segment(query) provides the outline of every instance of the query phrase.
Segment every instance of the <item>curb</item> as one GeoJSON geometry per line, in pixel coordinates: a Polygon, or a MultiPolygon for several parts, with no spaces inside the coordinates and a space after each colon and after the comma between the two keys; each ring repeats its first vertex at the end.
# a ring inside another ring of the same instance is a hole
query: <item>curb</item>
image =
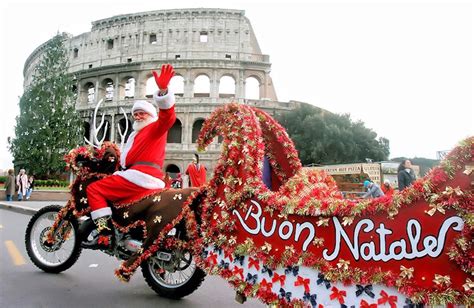
{"type": "Polygon", "coordinates": [[[0,201],[0,209],[3,209],[8,210],[22,214],[30,215],[31,216],[35,214],[38,210],[38,209],[28,207],[24,206],[17,205],[5,203],[1,203],[0,201]]]}

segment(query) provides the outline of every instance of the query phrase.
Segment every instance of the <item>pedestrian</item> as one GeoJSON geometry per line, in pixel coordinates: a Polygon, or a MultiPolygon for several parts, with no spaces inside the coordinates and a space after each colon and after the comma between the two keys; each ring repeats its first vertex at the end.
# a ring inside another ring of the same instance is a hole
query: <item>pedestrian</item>
{"type": "Polygon", "coordinates": [[[416,178],[414,171],[413,172],[411,161],[407,159],[408,160],[405,160],[401,163],[400,164],[398,168],[398,187],[399,191],[401,191],[407,187],[411,185],[416,178]]]}
{"type": "Polygon", "coordinates": [[[189,177],[190,181],[190,186],[193,187],[199,187],[205,184],[206,180],[206,169],[199,161],[199,155],[194,153],[194,157],[192,161],[188,166],[185,173],[190,176],[189,177]]]}
{"type": "Polygon", "coordinates": [[[392,187],[389,179],[385,179],[384,182],[384,183],[381,187],[381,188],[385,195],[392,196],[394,192],[394,188],[392,187]]]}
{"type": "Polygon", "coordinates": [[[378,185],[368,180],[365,180],[363,185],[367,190],[367,192],[361,197],[364,198],[377,198],[385,195],[384,194],[384,193],[378,185]]]}
{"type": "Polygon", "coordinates": [[[17,176],[16,180],[16,184],[18,187],[18,201],[22,201],[24,196],[25,196],[28,188],[28,177],[25,169],[20,169],[19,173],[17,176]]]}
{"type": "Polygon", "coordinates": [[[8,175],[6,179],[5,185],[6,201],[13,201],[13,197],[15,194],[17,190],[16,189],[16,182],[13,168],[8,170],[8,175]]]}
{"type": "Polygon", "coordinates": [[[26,195],[26,200],[29,200],[30,198],[35,185],[35,180],[34,175],[30,175],[28,179],[28,187],[26,195]]]}
{"type": "Polygon", "coordinates": [[[174,94],[168,90],[168,85],[175,72],[171,65],[162,65],[160,76],[153,70],[154,78],[159,90],[153,94],[153,98],[159,110],[152,104],[144,100],[135,100],[132,109],[132,115],[134,119],[133,131],[128,138],[120,158],[121,171],[116,171],[113,175],[106,177],[91,184],[86,188],[87,197],[91,211],[91,217],[96,225],[99,236],[98,244],[105,248],[113,247],[114,235],[113,226],[111,221],[112,211],[107,202],[123,202],[144,194],[155,193],[161,189],[165,188],[164,175],[162,168],[165,158],[165,154],[168,131],[176,121],[174,94]]]}

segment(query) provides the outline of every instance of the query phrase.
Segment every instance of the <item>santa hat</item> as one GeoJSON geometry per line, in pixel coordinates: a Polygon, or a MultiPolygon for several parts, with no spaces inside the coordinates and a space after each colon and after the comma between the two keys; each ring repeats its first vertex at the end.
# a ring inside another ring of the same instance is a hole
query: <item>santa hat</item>
{"type": "Polygon", "coordinates": [[[154,106],[150,103],[146,101],[142,100],[136,100],[132,108],[132,115],[135,111],[140,110],[142,110],[147,113],[153,118],[158,118],[157,114],[156,107],[154,106]]]}

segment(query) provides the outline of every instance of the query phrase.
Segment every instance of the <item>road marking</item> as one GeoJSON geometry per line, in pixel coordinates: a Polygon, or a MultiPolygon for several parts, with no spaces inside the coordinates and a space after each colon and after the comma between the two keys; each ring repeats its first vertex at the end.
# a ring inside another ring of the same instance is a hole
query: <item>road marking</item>
{"type": "Polygon", "coordinates": [[[17,266],[24,265],[25,263],[25,261],[21,254],[12,241],[5,241],[5,246],[6,246],[11,258],[12,258],[13,263],[17,266]]]}
{"type": "Polygon", "coordinates": [[[98,264],[90,264],[89,266],[90,268],[94,268],[98,267],[98,264]]]}

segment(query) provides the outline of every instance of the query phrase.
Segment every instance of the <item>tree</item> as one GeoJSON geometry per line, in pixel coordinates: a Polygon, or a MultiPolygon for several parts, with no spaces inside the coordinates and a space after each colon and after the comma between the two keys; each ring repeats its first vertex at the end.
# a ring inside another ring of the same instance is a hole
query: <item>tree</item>
{"type": "Polygon", "coordinates": [[[68,58],[67,51],[64,46],[66,35],[58,34],[46,43],[41,59],[36,66],[31,83],[19,100],[20,114],[16,119],[15,138],[10,141],[9,149],[14,158],[15,166],[27,169],[29,173],[48,177],[63,172],[64,168],[63,156],[72,148],[78,145],[83,134],[80,119],[74,108],[75,96],[73,89],[74,84],[73,76],[67,72],[68,68],[68,58]]]}
{"type": "Polygon", "coordinates": [[[329,164],[346,163],[366,161],[367,158],[377,161],[386,160],[389,154],[389,140],[382,137],[377,140],[377,134],[373,131],[365,127],[363,121],[353,122],[348,114],[338,115],[308,104],[302,104],[293,110],[283,114],[278,117],[279,122],[283,125],[294,142],[303,165],[307,165],[312,163],[321,164],[329,164]]]}

